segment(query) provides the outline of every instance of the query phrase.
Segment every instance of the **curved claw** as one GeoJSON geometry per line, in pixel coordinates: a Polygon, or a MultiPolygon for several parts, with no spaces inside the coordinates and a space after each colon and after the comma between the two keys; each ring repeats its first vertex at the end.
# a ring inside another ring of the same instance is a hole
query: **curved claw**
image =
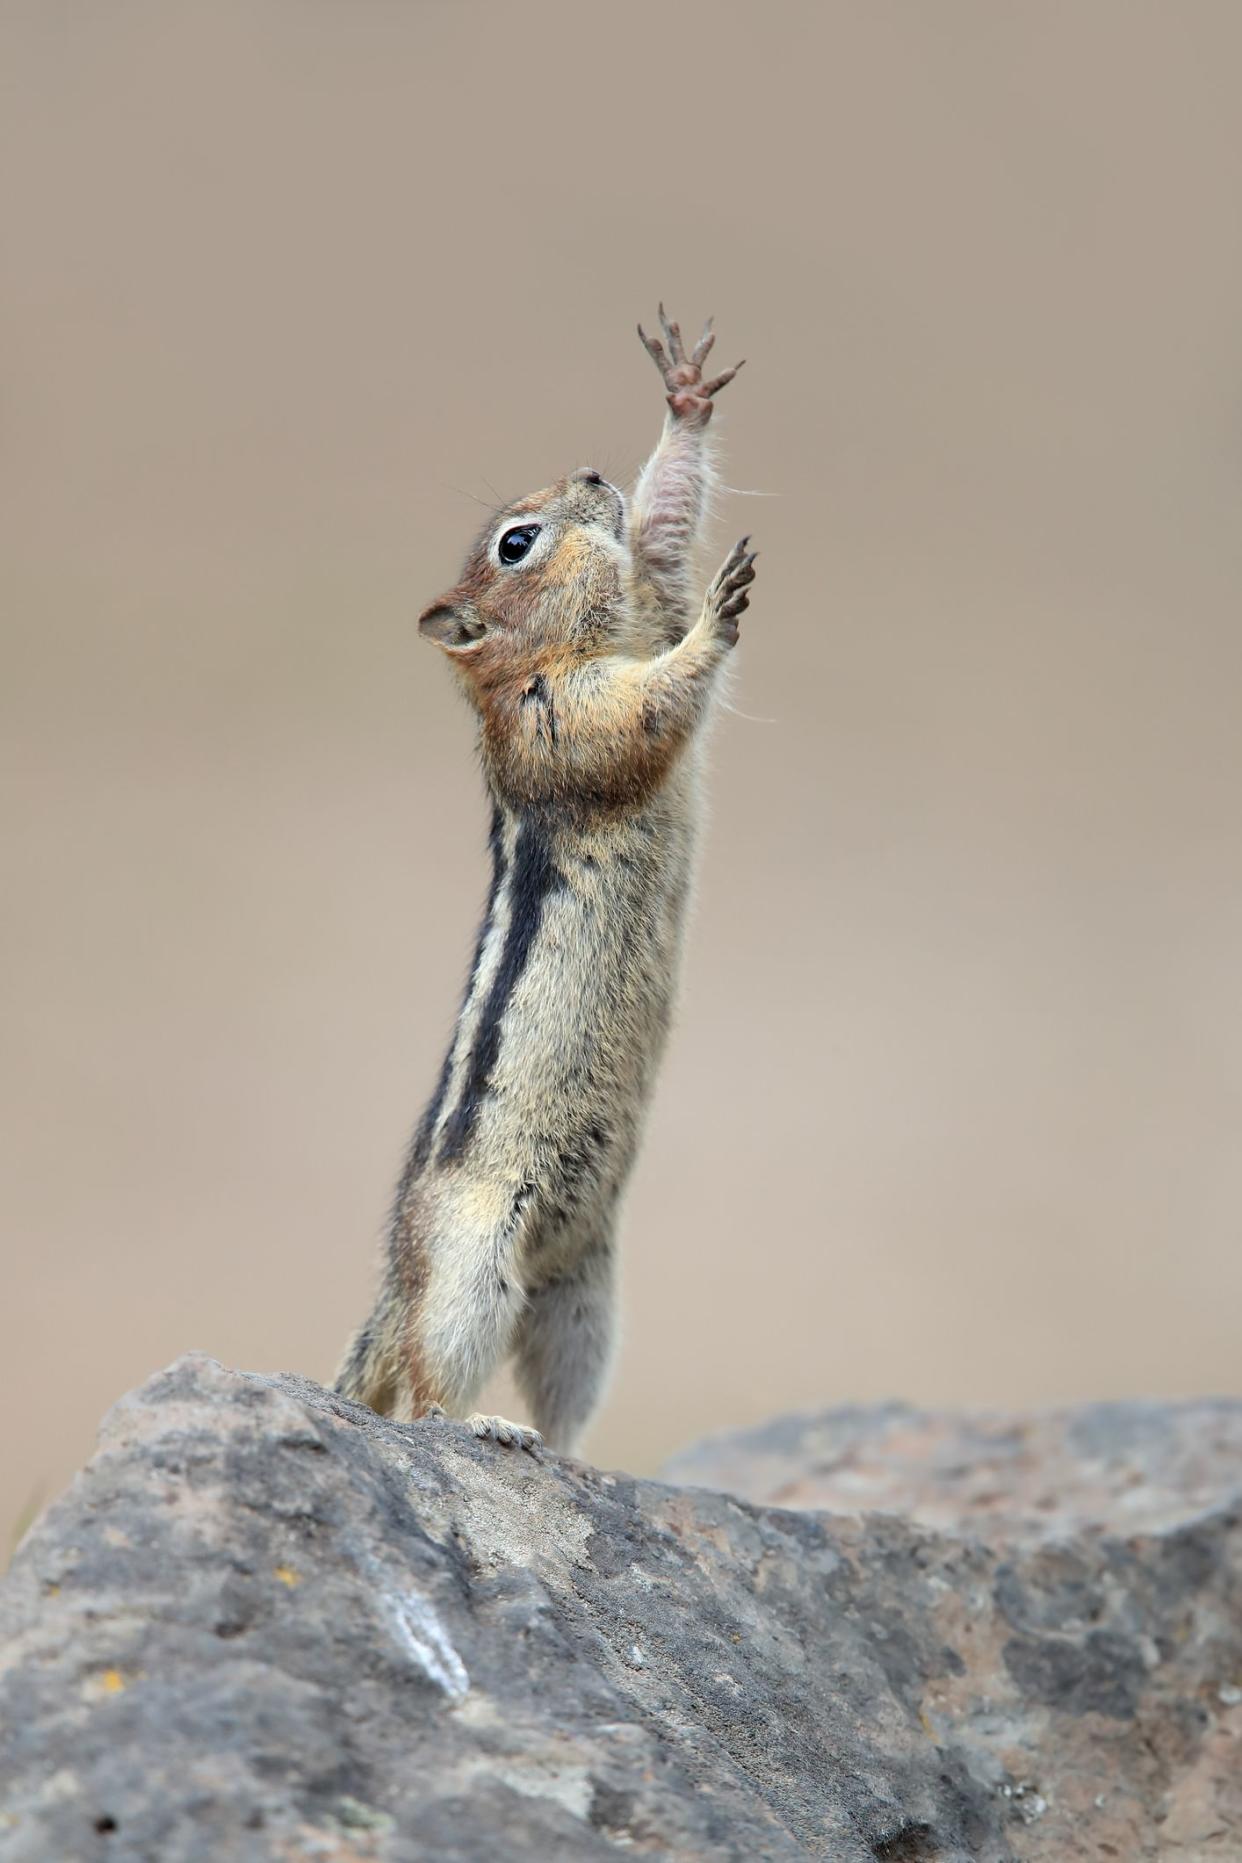
{"type": "Polygon", "coordinates": [[[658,306],[658,313],[668,351],[674,365],[684,362],[685,358],[679,324],[669,319],[662,302],[658,306]]]}
{"type": "Polygon", "coordinates": [[[717,587],[723,587],[747,560],[753,562],[755,553],[748,555],[750,540],[748,533],[736,542],[718,573],[716,580],[717,587]]]}
{"type": "Polygon", "coordinates": [[[739,363],[725,370],[711,381],[702,385],[700,391],[704,395],[710,398],[716,394],[719,390],[733,380],[737,373],[746,364],[743,358],[739,363]]]}
{"type": "Polygon", "coordinates": [[[640,339],[651,358],[661,373],[662,377],[666,376],[670,365],[665,355],[663,346],[659,339],[648,336],[639,322],[637,329],[640,339]]]}
{"type": "Polygon", "coordinates": [[[702,334],[691,355],[690,360],[694,366],[701,367],[715,342],[715,335],[713,329],[713,319],[709,316],[705,322],[702,334]]]}

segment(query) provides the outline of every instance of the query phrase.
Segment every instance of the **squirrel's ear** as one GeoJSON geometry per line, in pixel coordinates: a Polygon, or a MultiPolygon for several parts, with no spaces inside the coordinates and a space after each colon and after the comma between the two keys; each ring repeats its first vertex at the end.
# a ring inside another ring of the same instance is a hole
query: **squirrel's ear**
{"type": "Polygon", "coordinates": [[[419,617],[418,626],[421,634],[450,652],[459,651],[477,644],[487,631],[487,625],[472,608],[463,604],[456,604],[450,600],[440,600],[433,604],[419,617]]]}

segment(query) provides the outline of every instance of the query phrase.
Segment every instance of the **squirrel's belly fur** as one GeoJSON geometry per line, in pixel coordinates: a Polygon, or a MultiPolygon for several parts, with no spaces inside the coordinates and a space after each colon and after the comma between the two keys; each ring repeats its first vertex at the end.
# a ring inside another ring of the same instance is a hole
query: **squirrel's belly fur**
{"type": "Polygon", "coordinates": [[[587,469],[502,511],[479,540],[456,587],[423,613],[419,627],[453,658],[480,721],[480,750],[492,800],[492,880],[466,990],[435,1090],[414,1137],[394,1204],[379,1299],[348,1349],[336,1383],[343,1395],[398,1414],[468,1409],[486,1378],[509,1352],[539,1430],[474,1417],[478,1432],[532,1447],[542,1431],[557,1448],[571,1447],[601,1391],[613,1344],[614,1224],[669,1029],[678,980],[698,818],[699,746],[754,571],[745,540],[733,550],[690,626],[692,561],[711,476],[705,435],[714,395],[735,372],[703,381],[709,331],[687,358],[676,325],[664,324],[669,351],[644,338],[664,377],[670,413],[630,505],[599,474],[587,469]]]}
{"type": "MultiPolygon", "coordinates": [[[[694,843],[693,772],[687,768],[667,793],[603,828],[560,825],[496,804],[492,840],[494,878],[471,977],[437,1091],[415,1138],[400,1198],[419,1188],[422,1207],[433,1183],[447,1181],[488,1187],[519,1247],[521,1271],[528,1285],[565,1266],[575,1251],[603,1243],[602,1225],[624,1186],[668,1028],[676,986],[694,843]]],[[[411,1225],[401,1224],[404,1247],[420,1245],[411,1225]]]]}

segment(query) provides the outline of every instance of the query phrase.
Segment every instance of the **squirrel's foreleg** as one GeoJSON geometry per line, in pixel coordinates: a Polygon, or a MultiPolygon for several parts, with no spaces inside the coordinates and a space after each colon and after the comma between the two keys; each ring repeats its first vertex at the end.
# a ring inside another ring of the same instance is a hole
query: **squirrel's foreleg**
{"type": "Polygon", "coordinates": [[[662,305],[659,312],[665,343],[638,331],[665,384],[668,408],[660,441],[640,474],[631,504],[631,539],[639,574],[652,584],[661,607],[680,633],[689,625],[693,601],[694,560],[715,485],[713,450],[708,431],[716,393],[734,378],[741,363],[707,381],[702,367],[715,341],[709,321],[689,357],[685,353],[678,324],[666,319],[662,305]]]}

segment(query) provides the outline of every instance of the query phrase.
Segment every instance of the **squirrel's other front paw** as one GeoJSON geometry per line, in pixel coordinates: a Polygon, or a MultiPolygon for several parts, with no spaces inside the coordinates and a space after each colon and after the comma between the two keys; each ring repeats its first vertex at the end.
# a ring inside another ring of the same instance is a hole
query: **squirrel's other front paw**
{"type": "Polygon", "coordinates": [[[748,588],[755,578],[754,564],[758,553],[749,550],[750,537],[746,536],[738,541],[712,584],[709,599],[716,621],[718,637],[730,647],[737,642],[739,631],[739,618],[749,605],[748,588]]]}

